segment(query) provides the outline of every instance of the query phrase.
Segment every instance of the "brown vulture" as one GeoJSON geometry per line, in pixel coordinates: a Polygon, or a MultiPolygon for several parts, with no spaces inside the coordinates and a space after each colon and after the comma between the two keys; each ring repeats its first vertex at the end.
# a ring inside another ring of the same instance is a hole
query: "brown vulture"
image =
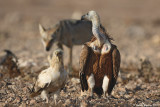
{"type": "Polygon", "coordinates": [[[117,46],[111,43],[112,38],[107,34],[103,26],[101,26],[100,21],[99,15],[94,11],[89,11],[87,14],[83,15],[81,19],[84,20],[89,20],[92,22],[92,26],[93,38],[88,42],[83,45],[80,56],[80,70],[79,72],[80,76],[80,80],[81,86],[83,93],[86,89],[86,92],[89,88],[90,92],[90,96],[92,97],[94,91],[97,95],[101,96],[103,94],[105,98],[107,92],[109,96],[110,95],[116,83],[119,71],[120,65],[120,53],[117,48],[117,46]]]}

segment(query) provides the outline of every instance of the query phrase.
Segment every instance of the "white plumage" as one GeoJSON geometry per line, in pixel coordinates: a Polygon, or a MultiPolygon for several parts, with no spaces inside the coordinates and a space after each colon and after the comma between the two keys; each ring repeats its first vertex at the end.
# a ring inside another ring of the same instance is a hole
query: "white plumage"
{"type": "Polygon", "coordinates": [[[46,100],[47,104],[48,102],[48,93],[54,93],[54,99],[56,104],[56,100],[59,93],[61,89],[62,88],[63,88],[66,82],[67,77],[67,73],[64,68],[63,61],[63,54],[62,50],[58,49],[56,50],[55,50],[52,56],[52,59],[50,55],[48,58],[48,59],[50,66],[49,68],[44,70],[39,74],[36,82],[32,90],[31,98],[32,97],[34,97],[40,94],[41,92],[41,95],[42,99],[46,100]]]}

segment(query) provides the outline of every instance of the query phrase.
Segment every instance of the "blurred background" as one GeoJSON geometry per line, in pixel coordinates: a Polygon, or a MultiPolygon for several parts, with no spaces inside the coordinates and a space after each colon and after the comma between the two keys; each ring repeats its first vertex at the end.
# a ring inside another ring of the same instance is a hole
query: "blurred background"
{"type": "MultiPolygon", "coordinates": [[[[105,27],[107,31],[114,39],[113,43],[116,44],[121,54],[121,67],[117,83],[112,93],[113,97],[104,99],[102,98],[97,98],[89,100],[79,98],[81,89],[79,79],[75,78],[69,78],[64,88],[61,92],[58,103],[64,106],[68,105],[69,106],[94,106],[112,105],[125,106],[133,105],[134,106],[160,106],[160,34],[160,0],[0,0],[0,56],[6,54],[2,51],[5,49],[9,49],[19,58],[18,63],[20,70],[20,76],[13,78],[7,78],[8,72],[0,66],[0,105],[5,107],[16,106],[24,107],[29,106],[54,106],[53,97],[50,98],[50,103],[46,104],[40,97],[32,98],[29,97],[30,89],[32,89],[38,74],[48,65],[47,56],[50,53],[55,49],[55,45],[50,52],[46,52],[42,44],[38,26],[40,22],[45,28],[51,27],[60,20],[67,19],[80,19],[82,15],[93,9],[98,12],[101,19],[101,24],[105,27]]],[[[74,73],[78,74],[79,62],[79,57],[81,50],[81,46],[75,46],[73,49],[73,67],[76,69],[74,73]]],[[[68,51],[67,47],[64,48],[65,53],[64,62],[66,66],[68,62],[68,51]]],[[[10,63],[8,66],[12,66],[10,63]]],[[[12,70],[10,74],[12,74],[12,70]]]]}
{"type": "MultiPolygon", "coordinates": [[[[13,51],[20,59],[25,60],[30,60],[37,64],[41,64],[47,61],[46,55],[49,55],[45,51],[40,39],[40,35],[38,27],[39,23],[43,25],[47,28],[52,26],[60,20],[67,19],[80,19],[81,16],[91,10],[94,10],[98,12],[100,16],[102,25],[104,25],[107,31],[114,39],[113,43],[117,45],[121,53],[122,60],[121,67],[125,68],[130,67],[137,67],[140,63],[140,59],[148,58],[151,62],[154,67],[159,67],[160,65],[160,5],[159,7],[160,1],[158,0],[97,0],[37,0],[0,0],[0,52],[5,49],[9,49],[13,51]]],[[[74,46],[73,58],[73,65],[78,67],[79,58],[79,54],[81,50],[81,46],[76,46],[76,49],[74,46]]],[[[65,47],[65,65],[67,62],[68,51],[65,47]]]]}

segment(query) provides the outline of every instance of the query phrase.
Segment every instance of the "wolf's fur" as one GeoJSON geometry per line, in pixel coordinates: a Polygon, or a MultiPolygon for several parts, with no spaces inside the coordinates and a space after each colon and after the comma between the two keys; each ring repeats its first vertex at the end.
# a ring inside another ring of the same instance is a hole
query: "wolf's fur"
{"type": "Polygon", "coordinates": [[[72,49],[73,45],[81,45],[86,42],[90,40],[93,34],[92,33],[92,25],[90,21],[73,20],[61,20],[63,21],[59,21],[54,27],[46,29],[41,25],[39,25],[39,28],[42,39],[42,41],[46,49],[46,51],[49,51],[51,48],[53,43],[57,42],[58,47],[62,49],[62,45],[66,45],[70,50],[69,56],[70,60],[69,67],[71,67],[72,63],[72,49]]]}

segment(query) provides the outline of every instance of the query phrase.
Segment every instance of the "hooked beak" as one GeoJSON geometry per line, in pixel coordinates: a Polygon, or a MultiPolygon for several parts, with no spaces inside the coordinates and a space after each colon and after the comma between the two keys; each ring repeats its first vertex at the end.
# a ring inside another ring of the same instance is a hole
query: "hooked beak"
{"type": "Polygon", "coordinates": [[[83,15],[81,18],[81,20],[88,20],[86,15],[83,15]]]}
{"type": "Polygon", "coordinates": [[[84,14],[81,18],[81,20],[82,20],[86,19],[84,18],[85,16],[84,14]]]}

